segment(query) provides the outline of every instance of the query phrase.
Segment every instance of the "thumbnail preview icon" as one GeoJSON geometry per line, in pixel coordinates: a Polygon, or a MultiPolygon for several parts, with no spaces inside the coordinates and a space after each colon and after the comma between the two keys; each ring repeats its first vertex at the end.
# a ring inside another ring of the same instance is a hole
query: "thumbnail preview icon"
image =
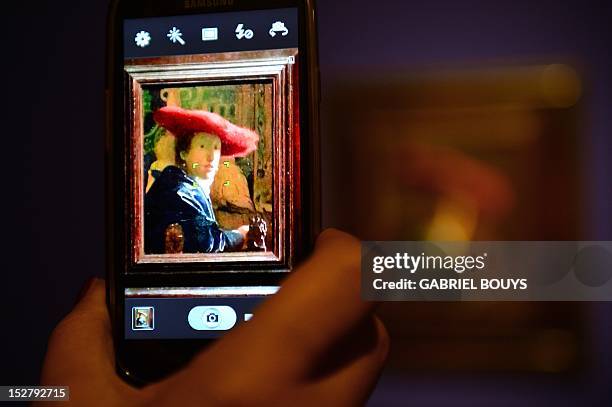
{"type": "Polygon", "coordinates": [[[154,307],[132,307],[132,330],[138,331],[139,330],[154,330],[154,307]]]}

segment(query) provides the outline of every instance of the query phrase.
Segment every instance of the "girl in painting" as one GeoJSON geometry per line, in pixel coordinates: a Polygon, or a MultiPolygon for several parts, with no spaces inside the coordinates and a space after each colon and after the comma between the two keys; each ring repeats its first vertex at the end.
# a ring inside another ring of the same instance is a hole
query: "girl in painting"
{"type": "Polygon", "coordinates": [[[145,196],[145,254],[162,254],[168,252],[167,237],[168,230],[181,230],[182,240],[179,252],[188,253],[214,253],[239,250],[245,247],[249,226],[245,225],[235,230],[222,230],[217,223],[210,197],[210,190],[219,167],[221,156],[242,157],[256,150],[259,137],[254,131],[234,125],[215,113],[199,110],[189,110],[176,107],[164,107],[153,113],[154,120],[161,126],[176,136],[176,165],[169,165],[158,175],[145,196]]]}

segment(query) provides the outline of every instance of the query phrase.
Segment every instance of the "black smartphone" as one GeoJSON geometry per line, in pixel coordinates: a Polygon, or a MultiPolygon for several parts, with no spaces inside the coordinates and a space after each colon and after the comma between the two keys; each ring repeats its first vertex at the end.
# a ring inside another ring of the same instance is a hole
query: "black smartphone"
{"type": "Polygon", "coordinates": [[[119,0],[112,3],[108,19],[107,132],[106,148],[107,182],[107,236],[108,304],[113,324],[118,373],[136,385],[159,380],[187,363],[196,352],[251,318],[260,302],[277,292],[282,280],[311,250],[320,225],[320,202],[318,114],[319,90],[315,12],[312,0],[119,0]]]}

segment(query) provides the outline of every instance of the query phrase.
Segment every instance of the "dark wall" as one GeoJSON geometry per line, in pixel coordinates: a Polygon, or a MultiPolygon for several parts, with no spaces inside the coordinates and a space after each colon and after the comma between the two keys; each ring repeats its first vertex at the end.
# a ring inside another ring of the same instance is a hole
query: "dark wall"
{"type": "Polygon", "coordinates": [[[1,155],[10,163],[2,176],[5,186],[2,196],[4,207],[2,310],[2,384],[36,384],[48,336],[53,327],[71,308],[82,285],[91,275],[104,276],[104,175],[103,158],[105,27],[107,1],[89,2],[66,1],[17,5],[3,11],[3,21],[6,31],[12,33],[3,40],[2,72],[5,79],[2,106],[3,132],[6,146],[1,155]]]}

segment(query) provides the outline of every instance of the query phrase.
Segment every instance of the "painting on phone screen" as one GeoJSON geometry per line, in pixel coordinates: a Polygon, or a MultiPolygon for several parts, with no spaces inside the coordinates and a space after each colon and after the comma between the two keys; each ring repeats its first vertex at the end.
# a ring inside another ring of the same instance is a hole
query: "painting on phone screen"
{"type": "Polygon", "coordinates": [[[284,236],[290,226],[292,196],[287,193],[288,179],[281,175],[294,168],[286,141],[294,137],[293,131],[297,106],[293,89],[297,74],[291,70],[295,64],[296,50],[282,50],[263,53],[246,52],[203,56],[199,63],[177,70],[176,60],[155,60],[128,67],[132,88],[130,93],[134,104],[133,153],[135,160],[132,187],[136,210],[133,228],[136,262],[221,262],[282,261],[288,249],[284,236]],[[259,72],[255,75],[249,64],[257,65],[259,72]]]}

